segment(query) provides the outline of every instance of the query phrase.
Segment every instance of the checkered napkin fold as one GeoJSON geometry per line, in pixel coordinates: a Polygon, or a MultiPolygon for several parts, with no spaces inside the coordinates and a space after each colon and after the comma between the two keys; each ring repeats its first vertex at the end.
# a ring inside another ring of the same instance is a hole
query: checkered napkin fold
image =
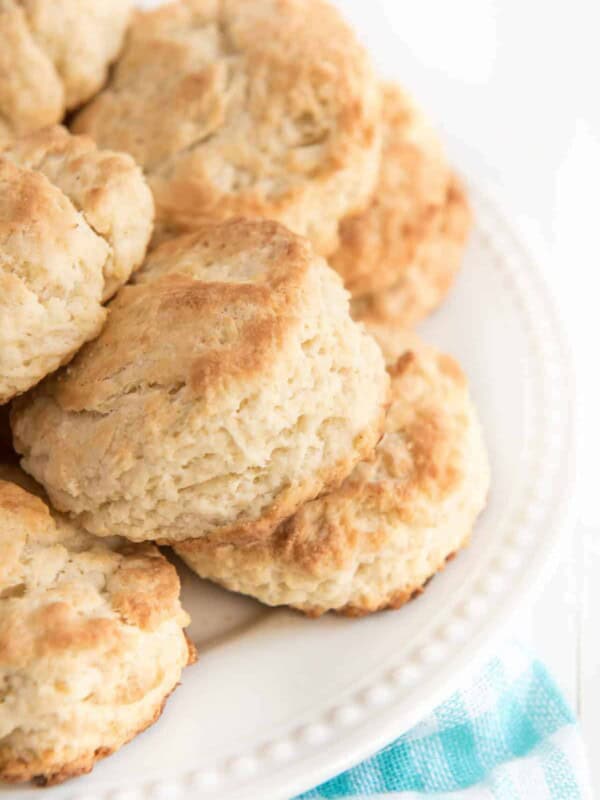
{"type": "Polygon", "coordinates": [[[418,800],[431,796],[439,800],[588,800],[592,797],[582,741],[572,712],[543,664],[518,645],[512,643],[480,673],[468,687],[457,693],[415,728],[357,767],[302,795],[296,800],[325,800],[331,798],[375,798],[379,800],[418,800]]]}

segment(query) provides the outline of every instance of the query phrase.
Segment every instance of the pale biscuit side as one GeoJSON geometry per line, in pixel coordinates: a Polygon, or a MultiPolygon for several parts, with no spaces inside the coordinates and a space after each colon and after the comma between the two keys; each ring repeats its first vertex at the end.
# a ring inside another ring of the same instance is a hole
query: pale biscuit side
{"type": "Polygon", "coordinates": [[[305,505],[296,515],[282,524],[270,539],[240,548],[209,540],[181,542],[174,549],[199,576],[216,581],[227,588],[250,595],[269,605],[290,605],[314,617],[331,610],[354,616],[399,606],[421,590],[428,579],[446,564],[446,560],[467,543],[478,515],[484,505],[489,484],[489,469],[479,421],[469,398],[465,377],[453,359],[439,354],[400,331],[381,326],[377,332],[391,357],[392,401],[388,414],[385,434],[372,461],[359,464],[338,490],[305,505]]]}

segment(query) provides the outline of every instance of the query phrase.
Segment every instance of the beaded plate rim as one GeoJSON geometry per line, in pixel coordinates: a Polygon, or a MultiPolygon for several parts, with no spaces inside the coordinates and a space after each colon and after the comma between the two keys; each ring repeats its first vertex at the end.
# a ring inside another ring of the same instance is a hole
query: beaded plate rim
{"type": "MultiPolygon", "coordinates": [[[[554,301],[536,261],[488,188],[484,190],[468,181],[476,221],[475,234],[490,253],[495,267],[499,271],[530,336],[530,363],[539,365],[532,387],[537,396],[529,410],[528,429],[532,432],[526,454],[533,480],[522,489],[522,502],[511,516],[512,529],[499,538],[488,557],[486,575],[475,583],[468,601],[449,608],[433,635],[389,662],[344,701],[322,709],[313,720],[220,765],[213,771],[191,772],[180,779],[193,796],[249,800],[270,790],[269,798],[288,797],[315,786],[365,758],[414,725],[455,689],[468,673],[482,662],[519,604],[542,583],[550,559],[570,516],[573,474],[573,373],[570,352],[554,301]],[[408,710],[397,707],[408,687],[422,696],[408,710]],[[296,775],[277,772],[277,786],[263,773],[286,764],[296,775]],[[510,583],[512,599],[497,603],[510,583]],[[463,653],[456,652],[465,641],[470,643],[463,653]]],[[[165,797],[171,796],[165,783],[165,797]]]]}
{"type": "Polygon", "coordinates": [[[82,793],[75,781],[50,792],[50,796],[64,800],[127,800],[205,798],[236,800],[288,798],[322,782],[372,754],[413,725],[453,691],[488,654],[496,638],[517,607],[541,581],[571,511],[573,468],[573,373],[568,345],[552,298],[536,262],[488,189],[484,192],[468,180],[476,220],[475,237],[488,252],[529,335],[529,364],[538,366],[530,378],[535,401],[529,410],[526,429],[530,432],[524,458],[529,459],[531,482],[521,490],[521,501],[487,555],[485,575],[475,580],[468,600],[449,604],[432,634],[391,657],[344,698],[320,709],[310,721],[285,732],[204,770],[190,769],[177,777],[82,793]],[[510,586],[508,599],[503,592],[510,586]]]}

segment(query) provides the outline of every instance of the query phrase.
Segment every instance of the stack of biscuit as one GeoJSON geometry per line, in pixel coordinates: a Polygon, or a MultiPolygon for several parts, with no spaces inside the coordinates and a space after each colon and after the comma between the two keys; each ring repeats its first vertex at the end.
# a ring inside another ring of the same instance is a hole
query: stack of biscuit
{"type": "Polygon", "coordinates": [[[189,619],[180,606],[178,573],[155,545],[168,545],[199,575],[272,606],[290,606],[314,617],[332,611],[355,617],[406,603],[468,540],[487,496],[489,474],[482,434],[465,377],[456,361],[421,342],[410,328],[442,302],[460,265],[471,219],[465,192],[432,130],[402,88],[379,81],[362,46],[334,7],[321,0],[180,0],[150,12],[131,13],[130,4],[59,0],[57,14],[35,0],[0,0],[0,462],[0,779],[48,785],[87,771],[155,720],[195,652],[184,631],[189,619]]]}

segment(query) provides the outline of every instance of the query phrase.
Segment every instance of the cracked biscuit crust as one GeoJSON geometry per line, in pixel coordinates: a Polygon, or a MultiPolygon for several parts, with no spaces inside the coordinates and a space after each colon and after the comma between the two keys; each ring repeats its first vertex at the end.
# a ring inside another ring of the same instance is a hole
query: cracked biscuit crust
{"type": "Polygon", "coordinates": [[[65,128],[54,126],[13,141],[10,146],[0,151],[0,404],[24,392],[70,359],[83,344],[98,334],[107,314],[101,304],[126,281],[142,261],[152,230],[153,208],[152,196],[139,169],[128,155],[99,150],[89,138],[71,136],[65,128]]]}
{"type": "Polygon", "coordinates": [[[93,232],[65,195],[41,173],[21,168],[0,155],[0,404],[29,389],[48,374],[70,359],[83,343],[97,335],[105,319],[105,310],[101,304],[103,285],[103,268],[110,252],[107,243],[93,232]]]}
{"type": "Polygon", "coordinates": [[[238,220],[204,228],[172,241],[153,252],[136,277],[137,285],[125,287],[112,304],[108,322],[98,339],[83,349],[65,371],[53,376],[13,407],[12,422],[16,449],[24,456],[22,464],[44,486],[56,507],[73,515],[88,531],[107,536],[117,527],[122,535],[135,540],[152,539],[168,542],[210,535],[234,541],[262,538],[306,501],[343,480],[358,461],[371,455],[381,433],[389,381],[377,344],[349,316],[347,295],[338,276],[314,253],[309,243],[274,222],[238,220]]]}
{"type": "Polygon", "coordinates": [[[141,171],[129,155],[101,149],[87,136],[73,136],[63,126],[52,126],[16,140],[2,152],[2,156],[9,159],[19,166],[40,172],[65,194],[84,218],[92,230],[105,240],[110,249],[104,268],[104,280],[103,301],[109,299],[130,277],[142,262],[152,233],[154,212],[152,196],[141,171]]]}
{"type": "Polygon", "coordinates": [[[91,98],[105,82],[109,65],[118,55],[134,4],[129,0],[54,0],[0,0],[0,146],[12,138],[61,121],[65,113],[91,98]]]}
{"type": "Polygon", "coordinates": [[[100,145],[130,152],[144,168],[155,196],[159,235],[192,229],[200,222],[244,216],[272,218],[311,240],[319,253],[327,254],[336,249],[338,220],[365,207],[375,185],[380,155],[380,88],[366,54],[335,8],[320,0],[186,0],[137,17],[108,87],[75,119],[75,130],[90,134],[100,145]]]}
{"type": "Polygon", "coordinates": [[[176,544],[175,550],[195,572],[228,588],[252,596],[269,605],[289,605],[315,617],[332,610],[354,617],[388,608],[397,608],[421,590],[427,580],[445,565],[447,559],[467,543],[477,517],[485,503],[489,482],[489,470],[482,434],[463,373],[454,360],[433,350],[396,326],[370,328],[384,347],[392,383],[392,401],[387,416],[385,433],[373,460],[360,463],[339,489],[305,505],[298,513],[282,524],[268,540],[237,547],[214,542],[210,539],[176,544]]]}
{"type": "Polygon", "coordinates": [[[398,86],[388,83],[383,90],[384,118],[384,145],[379,180],[368,210],[342,220],[339,233],[340,247],[330,258],[330,263],[340,274],[353,297],[352,311],[355,317],[374,320],[390,319],[406,327],[412,326],[438,306],[447,293],[460,266],[471,221],[471,216],[464,189],[451,170],[438,137],[419,111],[398,86]]]}
{"type": "Polygon", "coordinates": [[[89,771],[97,760],[116,750],[157,718],[167,697],[178,684],[182,670],[194,655],[182,629],[189,621],[179,602],[179,579],[173,566],[151,545],[132,545],[119,538],[98,540],[73,526],[58,514],[52,514],[45,503],[12,483],[0,481],[0,720],[0,779],[13,782],[33,780],[46,786],[89,771]]]}

